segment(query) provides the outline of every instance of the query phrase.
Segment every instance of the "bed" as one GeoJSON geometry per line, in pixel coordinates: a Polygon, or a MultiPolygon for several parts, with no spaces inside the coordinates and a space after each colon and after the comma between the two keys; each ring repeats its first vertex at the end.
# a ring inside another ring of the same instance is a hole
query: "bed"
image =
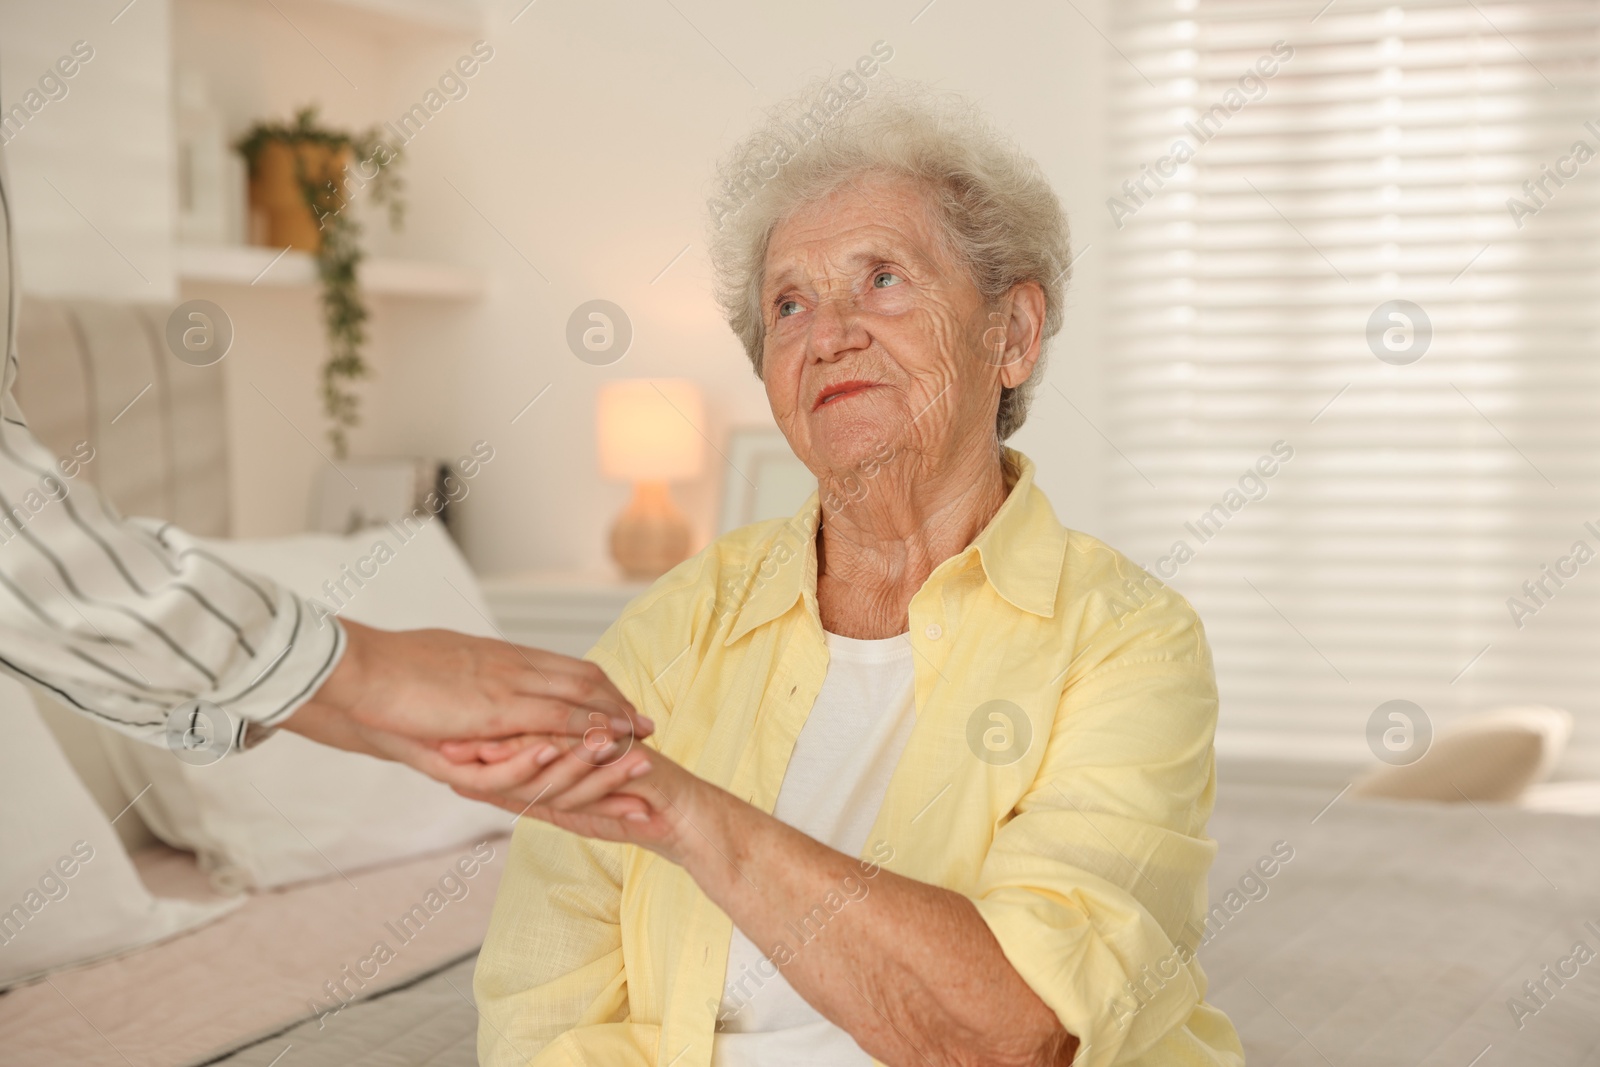
{"type": "MultiPolygon", "coordinates": [[[[1558,985],[1542,976],[1547,964],[1556,975],[1578,941],[1600,951],[1600,818],[1488,806],[1359,801],[1293,787],[1222,787],[1211,829],[1220,847],[1210,881],[1211,899],[1227,916],[1212,922],[1200,957],[1211,982],[1210,996],[1238,1025],[1250,1063],[1382,1067],[1582,1067],[1600,1063],[1600,956],[1558,985]],[[1282,842],[1293,852],[1268,878],[1256,864],[1282,842]],[[1529,998],[1523,982],[1545,980],[1542,1007],[1529,998]],[[1516,1016],[1507,1006],[1512,997],[1536,1010],[1516,1016]],[[1239,891],[1237,911],[1221,903],[1239,891]]],[[[286,1067],[461,1067],[475,1063],[477,1016],[471,1002],[471,972],[491,893],[486,882],[427,948],[338,1012],[319,1019],[304,1001],[362,947],[350,927],[376,928],[440,862],[426,858],[359,879],[360,899],[335,878],[266,896],[199,932],[119,960],[83,968],[0,997],[0,1061],[19,1064],[73,1063],[87,1067],[267,1067],[281,1058],[286,1067]]],[[[162,855],[149,871],[163,885],[186,878],[182,858],[162,855]]]]}
{"type": "MultiPolygon", "coordinates": [[[[1200,953],[1214,1001],[1235,1020],[1252,1063],[1381,1067],[1582,1067],[1600,1063],[1600,815],[1560,814],[1512,806],[1358,800],[1337,790],[1248,784],[1223,778],[1210,831],[1220,844],[1209,885],[1214,909],[1200,953]]],[[[505,851],[503,838],[491,838],[495,854],[466,896],[446,908],[372,977],[334,999],[327,990],[450,865],[459,847],[252,894],[234,911],[194,931],[120,957],[67,970],[0,995],[0,1064],[94,1067],[272,1067],[442,1067],[475,1063],[476,1013],[471,1002],[471,973],[505,851]]],[[[59,450],[88,435],[116,443],[95,474],[126,510],[178,518],[202,533],[226,535],[226,470],[220,380],[192,378],[179,390],[161,376],[150,312],[104,306],[40,304],[24,312],[22,401],[42,436],[59,450]],[[109,422],[123,389],[91,387],[130,376],[157,383],[157,396],[113,430],[109,422]]],[[[162,896],[201,900],[217,895],[191,854],[155,845],[133,811],[119,826],[147,885],[162,896]]],[[[56,716],[54,725],[76,768],[109,814],[131,801],[110,775],[86,722],[56,716]]]]}
{"type": "MultiPolygon", "coordinates": [[[[381,1005],[404,1004],[411,983],[466,960],[465,979],[454,979],[462,997],[470,997],[470,962],[481,942],[505,850],[505,838],[493,842],[497,855],[466,897],[442,911],[404,945],[391,928],[455,860],[452,852],[423,856],[385,867],[349,872],[353,885],[338,877],[251,896],[242,907],[197,930],[122,957],[69,970],[0,995],[0,1064],[93,1067],[173,1067],[221,1062],[268,1063],[290,1043],[297,1045],[294,1067],[312,1039],[280,1036],[300,1024],[328,1050],[342,1050],[327,1063],[357,1062],[347,1048],[401,1044],[409,1057],[385,1063],[431,1064],[406,1017],[384,1017],[381,1005]],[[380,937],[395,946],[394,958],[358,987],[347,976],[380,937]],[[345,982],[343,997],[330,996],[326,982],[345,982]],[[340,1006],[357,998],[369,1002],[360,1008],[340,1006]]],[[[137,853],[136,861],[150,888],[161,895],[203,899],[211,895],[208,881],[188,854],[157,846],[137,853]]],[[[451,1043],[470,1033],[472,1009],[460,1000],[469,1024],[449,1032],[451,1043]]]]}

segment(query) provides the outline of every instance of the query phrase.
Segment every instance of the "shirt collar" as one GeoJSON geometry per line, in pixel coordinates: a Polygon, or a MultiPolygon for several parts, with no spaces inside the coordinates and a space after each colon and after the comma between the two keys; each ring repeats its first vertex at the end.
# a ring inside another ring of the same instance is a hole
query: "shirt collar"
{"type": "MultiPolygon", "coordinates": [[[[969,546],[936,568],[930,582],[944,571],[964,568],[976,554],[990,584],[1002,598],[1020,609],[1046,618],[1053,617],[1069,533],[1060,523],[1044,493],[1034,483],[1036,467],[1030,458],[1007,445],[1001,450],[1018,475],[1002,506],[969,546]]],[[[754,560],[735,617],[724,645],[731,645],[750,631],[785,614],[801,598],[813,614],[820,617],[815,598],[817,574],[816,537],[821,517],[820,491],[814,491],[793,517],[779,527],[777,535],[754,560]]]]}

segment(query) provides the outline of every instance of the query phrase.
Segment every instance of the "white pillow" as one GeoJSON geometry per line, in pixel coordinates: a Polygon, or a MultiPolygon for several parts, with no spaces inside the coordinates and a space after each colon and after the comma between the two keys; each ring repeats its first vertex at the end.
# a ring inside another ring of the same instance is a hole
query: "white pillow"
{"type": "MultiPolygon", "coordinates": [[[[183,762],[167,749],[108,732],[104,740],[121,785],[131,793],[152,786],[139,808],[151,831],[170,844],[195,851],[219,892],[271,888],[309,879],[349,876],[362,868],[450,847],[509,829],[510,817],[497,808],[468,800],[404,765],[325,747],[283,730],[250,751],[231,753],[218,762],[197,766],[183,762]]],[[[483,636],[496,636],[477,582],[440,522],[434,519],[405,538],[394,527],[374,527],[345,538],[318,533],[258,541],[206,541],[206,547],[242,570],[264,574],[333,610],[341,608],[322,585],[343,580],[341,618],[393,630],[441,627],[483,636]],[[342,574],[347,565],[352,572],[372,574],[359,588],[342,574]]]]}
{"type": "Polygon", "coordinates": [[[1352,796],[1455,802],[1466,800],[1509,803],[1518,799],[1533,784],[1542,781],[1553,771],[1573,730],[1572,715],[1563,709],[1537,705],[1504,707],[1469,716],[1449,730],[1440,733],[1421,757],[1407,765],[1377,767],[1358,780],[1351,790],[1352,796]]]}
{"type": "Polygon", "coordinates": [[[5,741],[0,746],[0,917],[0,989],[66,967],[126,952],[196,927],[232,909],[239,901],[202,903],[154,898],[144,887],[110,822],[78,779],[56,741],[39,716],[27,690],[11,678],[0,676],[0,716],[4,723],[5,741]]]}

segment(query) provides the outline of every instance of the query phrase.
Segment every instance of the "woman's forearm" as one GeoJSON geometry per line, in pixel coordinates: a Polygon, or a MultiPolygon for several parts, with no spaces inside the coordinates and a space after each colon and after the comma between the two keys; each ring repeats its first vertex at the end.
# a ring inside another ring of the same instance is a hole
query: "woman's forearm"
{"type": "Polygon", "coordinates": [[[777,966],[797,992],[877,1059],[891,1065],[963,1063],[1049,1065],[1071,1063],[1078,1043],[1017,973],[971,902],[960,894],[890,873],[827,847],[731,795],[709,813],[699,837],[703,846],[688,851],[684,865],[702,889],[777,966]]]}

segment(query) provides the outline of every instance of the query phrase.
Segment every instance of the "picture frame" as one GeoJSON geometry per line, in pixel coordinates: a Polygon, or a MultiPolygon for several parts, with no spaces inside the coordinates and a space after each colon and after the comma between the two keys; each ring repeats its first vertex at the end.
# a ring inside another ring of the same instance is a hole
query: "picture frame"
{"type": "MultiPolygon", "coordinates": [[[[347,536],[359,530],[401,520],[421,509],[425,515],[435,513],[425,503],[431,491],[448,501],[444,479],[451,468],[438,459],[414,457],[354,459],[320,469],[314,485],[308,525],[311,531],[347,536]]],[[[449,502],[436,513],[449,531],[451,524],[449,502]]]]}
{"type": "Polygon", "coordinates": [[[817,479],[794,453],[780,430],[772,426],[734,426],[729,430],[725,455],[730,469],[726,470],[718,526],[718,537],[742,526],[772,518],[784,518],[793,515],[817,489],[817,479]]]}

